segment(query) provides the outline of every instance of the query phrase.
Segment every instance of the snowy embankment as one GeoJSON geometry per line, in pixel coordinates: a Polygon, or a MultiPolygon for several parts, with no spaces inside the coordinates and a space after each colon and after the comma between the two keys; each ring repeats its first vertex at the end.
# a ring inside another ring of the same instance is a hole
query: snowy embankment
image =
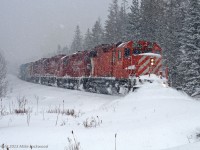
{"type": "Polygon", "coordinates": [[[2,105],[5,106],[4,111],[4,116],[0,118],[0,145],[5,145],[14,146],[19,149],[26,149],[31,145],[36,147],[43,146],[42,149],[61,150],[66,148],[74,143],[80,142],[80,146],[82,150],[108,150],[115,149],[115,133],[116,135],[116,150],[158,150],[162,149],[177,150],[195,150],[200,149],[198,136],[200,133],[200,102],[192,99],[183,93],[177,91],[164,85],[158,80],[153,83],[146,83],[138,90],[125,96],[116,96],[104,95],[79,91],[63,89],[24,82],[13,76],[9,76],[10,83],[9,86],[9,93],[7,98],[3,99],[2,105]],[[19,100],[24,98],[27,100],[24,106],[30,112],[26,114],[17,114],[13,111],[19,108],[19,100]],[[63,110],[66,112],[70,110],[74,110],[73,115],[62,114],[63,110]],[[72,140],[70,145],[68,141],[69,137],[72,140]],[[74,134],[71,133],[72,129],[74,134]]]}

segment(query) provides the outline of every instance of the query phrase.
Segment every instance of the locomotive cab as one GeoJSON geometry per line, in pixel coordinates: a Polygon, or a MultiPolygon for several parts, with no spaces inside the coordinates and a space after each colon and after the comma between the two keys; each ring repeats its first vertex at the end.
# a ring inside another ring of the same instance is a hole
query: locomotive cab
{"type": "Polygon", "coordinates": [[[116,49],[116,53],[115,57],[116,62],[114,64],[114,76],[120,78],[126,78],[132,76],[138,76],[150,74],[156,74],[158,75],[162,66],[161,57],[161,48],[155,43],[143,41],[133,42],[134,41],[130,41],[120,44],[116,49]]]}
{"type": "Polygon", "coordinates": [[[134,45],[137,45],[133,47],[133,55],[135,62],[136,69],[135,74],[135,76],[138,76],[150,74],[154,74],[158,75],[160,74],[160,70],[162,66],[161,49],[156,43],[153,43],[144,41],[140,41],[134,45]]]}

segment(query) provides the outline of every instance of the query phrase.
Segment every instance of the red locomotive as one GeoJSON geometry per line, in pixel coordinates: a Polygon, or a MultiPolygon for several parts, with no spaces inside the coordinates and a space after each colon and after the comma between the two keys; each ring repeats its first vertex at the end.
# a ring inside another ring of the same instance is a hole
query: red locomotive
{"type": "Polygon", "coordinates": [[[21,79],[32,82],[40,83],[42,84],[61,87],[72,89],[82,89],[93,92],[109,94],[117,93],[121,93],[122,88],[127,91],[131,90],[134,85],[135,87],[135,78],[143,75],[152,74],[161,75],[162,63],[162,50],[158,44],[150,42],[144,41],[132,42],[134,41],[123,42],[115,44],[103,44],[94,48],[95,49],[84,51],[78,52],[74,54],[69,56],[65,55],[59,55],[49,58],[43,58],[37,61],[21,65],[20,70],[20,75],[21,79]]]}

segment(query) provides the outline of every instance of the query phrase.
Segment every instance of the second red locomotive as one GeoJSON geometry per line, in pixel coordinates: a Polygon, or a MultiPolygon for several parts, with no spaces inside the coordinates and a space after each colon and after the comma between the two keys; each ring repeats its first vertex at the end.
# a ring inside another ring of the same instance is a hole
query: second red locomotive
{"type": "Polygon", "coordinates": [[[135,78],[144,75],[151,74],[162,75],[162,50],[158,44],[154,42],[140,41],[136,42],[132,41],[128,41],[123,43],[122,42],[115,44],[103,44],[96,47],[91,50],[83,51],[67,56],[68,55],[59,55],[49,58],[43,58],[37,61],[21,65],[20,70],[20,75],[21,79],[28,81],[54,86],[62,87],[72,89],[82,89],[93,92],[109,94],[117,93],[121,93],[123,87],[128,92],[135,84],[135,78]]]}

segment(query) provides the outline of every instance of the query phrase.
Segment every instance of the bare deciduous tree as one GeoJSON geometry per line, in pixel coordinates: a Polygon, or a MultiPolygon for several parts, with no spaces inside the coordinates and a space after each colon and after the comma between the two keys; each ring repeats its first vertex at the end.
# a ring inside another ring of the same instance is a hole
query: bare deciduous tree
{"type": "Polygon", "coordinates": [[[4,57],[0,51],[0,97],[1,97],[5,96],[7,87],[6,76],[7,71],[6,66],[6,62],[4,57]]]}

